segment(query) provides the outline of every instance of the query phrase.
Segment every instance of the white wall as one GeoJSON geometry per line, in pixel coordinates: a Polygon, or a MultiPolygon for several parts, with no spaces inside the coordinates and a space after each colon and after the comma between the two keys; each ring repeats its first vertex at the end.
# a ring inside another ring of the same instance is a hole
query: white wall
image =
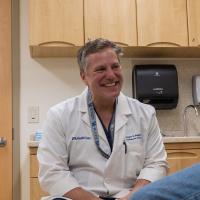
{"type": "MultiPolygon", "coordinates": [[[[48,58],[34,59],[30,57],[28,42],[28,0],[20,0],[20,76],[19,83],[20,87],[18,92],[20,93],[20,106],[19,110],[20,114],[20,161],[21,183],[21,200],[29,200],[29,150],[27,145],[30,139],[30,135],[38,129],[41,129],[47,111],[49,107],[69,97],[79,94],[83,90],[84,86],[79,77],[79,72],[77,63],[75,58],[48,58]],[[32,124],[28,123],[27,118],[28,107],[38,105],[40,110],[40,123],[32,124]]],[[[132,65],[137,63],[171,63],[176,64],[179,73],[180,89],[180,100],[177,109],[168,111],[159,111],[158,116],[162,131],[177,131],[178,135],[183,128],[181,119],[184,106],[192,102],[191,93],[191,78],[192,74],[200,73],[200,60],[165,60],[159,59],[155,60],[143,59],[144,60],[136,59],[127,59],[123,58],[122,63],[125,80],[123,90],[125,94],[132,96],[131,76],[132,72],[132,65]]]]}

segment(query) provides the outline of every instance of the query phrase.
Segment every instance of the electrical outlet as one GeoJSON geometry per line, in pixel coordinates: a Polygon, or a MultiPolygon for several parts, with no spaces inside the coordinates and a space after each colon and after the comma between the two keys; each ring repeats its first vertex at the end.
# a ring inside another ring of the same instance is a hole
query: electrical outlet
{"type": "Polygon", "coordinates": [[[29,106],[28,109],[28,123],[39,123],[39,106],[29,106]]]}

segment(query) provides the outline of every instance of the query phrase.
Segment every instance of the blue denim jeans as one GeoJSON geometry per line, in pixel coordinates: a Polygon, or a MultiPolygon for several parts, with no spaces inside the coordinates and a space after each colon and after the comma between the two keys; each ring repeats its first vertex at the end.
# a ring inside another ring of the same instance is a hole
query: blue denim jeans
{"type": "Polygon", "coordinates": [[[189,168],[187,168],[179,172],[173,174],[162,179],[152,183],[146,186],[134,194],[129,200],[200,200],[200,164],[196,164],[189,168]]]}

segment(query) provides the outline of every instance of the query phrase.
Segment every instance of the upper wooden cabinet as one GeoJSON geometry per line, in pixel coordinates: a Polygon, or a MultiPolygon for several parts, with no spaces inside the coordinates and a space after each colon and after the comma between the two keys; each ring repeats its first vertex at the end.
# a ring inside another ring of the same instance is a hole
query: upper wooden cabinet
{"type": "Polygon", "coordinates": [[[133,0],[29,0],[29,31],[31,56],[36,57],[75,56],[78,50],[86,41],[98,38],[106,38],[117,43],[124,48],[124,56],[133,57],[200,57],[200,48],[196,48],[200,43],[200,1],[198,0],[133,0]],[[188,48],[189,45],[193,47],[188,48]]]}
{"type": "Polygon", "coordinates": [[[61,49],[57,49],[56,47],[62,47],[67,51],[67,47],[80,46],[84,45],[83,10],[83,0],[29,0],[29,9],[30,17],[29,21],[30,41],[30,45],[33,56],[39,54],[43,54],[47,53],[53,56],[58,54],[62,54],[61,49]]]}
{"type": "Polygon", "coordinates": [[[122,46],[137,46],[136,15],[136,9],[135,0],[97,0],[85,0],[84,3],[84,18],[85,34],[85,38],[86,42],[91,39],[99,38],[100,37],[109,39],[117,43],[122,46]]]}
{"type": "Polygon", "coordinates": [[[188,46],[188,42],[187,19],[187,11],[186,13],[187,7],[186,0],[155,0],[151,1],[147,0],[137,0],[137,17],[138,39],[138,46],[157,46],[161,47],[163,46],[167,47],[167,46],[171,47],[176,46],[188,46]]]}
{"type": "Polygon", "coordinates": [[[200,1],[198,0],[188,0],[187,2],[188,20],[189,38],[189,46],[199,46],[200,44],[200,1]]]}

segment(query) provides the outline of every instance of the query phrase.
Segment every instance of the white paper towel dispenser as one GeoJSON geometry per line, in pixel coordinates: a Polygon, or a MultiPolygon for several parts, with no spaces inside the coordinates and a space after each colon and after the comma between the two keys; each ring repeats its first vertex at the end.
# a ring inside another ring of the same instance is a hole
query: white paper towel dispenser
{"type": "Polygon", "coordinates": [[[179,94],[178,89],[178,77],[176,67],[173,65],[165,64],[159,65],[155,64],[151,64],[149,65],[135,65],[133,68],[132,75],[133,93],[133,97],[144,103],[145,103],[149,104],[153,106],[157,109],[171,109],[176,107],[178,102],[178,98],[179,94]]]}
{"type": "Polygon", "coordinates": [[[195,106],[199,106],[200,104],[200,75],[194,75],[192,78],[192,84],[193,98],[193,102],[195,106]]]}

